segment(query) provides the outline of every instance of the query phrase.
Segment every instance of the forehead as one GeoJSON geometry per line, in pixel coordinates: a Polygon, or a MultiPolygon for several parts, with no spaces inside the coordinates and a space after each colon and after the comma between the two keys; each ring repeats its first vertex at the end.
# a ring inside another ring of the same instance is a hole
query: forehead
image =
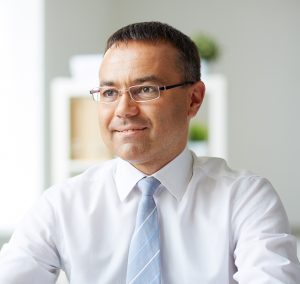
{"type": "Polygon", "coordinates": [[[167,43],[162,42],[156,43],[151,43],[139,41],[131,41],[127,43],[119,43],[109,48],[105,54],[100,69],[100,81],[111,81],[116,82],[120,81],[125,82],[130,82],[142,77],[155,77],[159,78],[164,82],[181,78],[181,73],[178,67],[178,52],[174,47],[167,43]]]}

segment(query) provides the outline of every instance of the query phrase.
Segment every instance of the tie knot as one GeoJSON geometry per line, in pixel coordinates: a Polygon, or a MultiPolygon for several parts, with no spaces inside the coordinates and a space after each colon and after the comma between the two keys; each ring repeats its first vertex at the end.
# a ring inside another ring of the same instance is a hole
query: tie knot
{"type": "Polygon", "coordinates": [[[154,193],[160,184],[160,181],[153,177],[144,177],[146,178],[142,178],[138,183],[138,186],[141,191],[143,196],[153,196],[154,193]]]}

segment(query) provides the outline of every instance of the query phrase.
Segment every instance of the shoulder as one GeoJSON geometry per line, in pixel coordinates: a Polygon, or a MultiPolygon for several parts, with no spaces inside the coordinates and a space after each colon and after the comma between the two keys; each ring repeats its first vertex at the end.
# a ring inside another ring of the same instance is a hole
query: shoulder
{"type": "Polygon", "coordinates": [[[198,181],[198,188],[204,186],[206,194],[216,197],[222,204],[226,203],[231,212],[232,224],[238,224],[254,223],[258,220],[268,220],[279,228],[286,232],[289,230],[288,225],[287,216],[279,196],[270,181],[264,177],[247,170],[234,170],[229,167],[224,159],[216,158],[199,158],[195,157],[194,167],[196,178],[198,181]]]}
{"type": "Polygon", "coordinates": [[[194,184],[202,187],[206,187],[207,191],[212,192],[217,192],[217,194],[222,194],[229,195],[231,201],[235,204],[242,202],[248,202],[252,199],[255,203],[259,200],[265,200],[278,202],[279,198],[270,181],[266,178],[248,170],[235,170],[230,168],[225,160],[220,158],[202,157],[194,157],[193,176],[194,184]]]}
{"type": "Polygon", "coordinates": [[[62,199],[72,199],[77,197],[81,198],[83,196],[87,197],[92,194],[94,194],[98,191],[103,189],[105,186],[113,181],[117,163],[117,159],[113,159],[91,167],[87,169],[82,173],[73,177],[69,178],[64,181],[57,184],[53,185],[49,188],[43,193],[42,198],[46,199],[53,202],[59,198],[62,199]]]}
{"type": "Polygon", "coordinates": [[[259,178],[259,176],[248,170],[235,170],[229,167],[227,163],[224,159],[220,158],[212,157],[198,157],[194,156],[193,159],[194,163],[193,164],[193,175],[197,178],[202,178],[210,179],[216,182],[226,182],[230,184],[238,181],[245,180],[253,178],[259,178]]]}

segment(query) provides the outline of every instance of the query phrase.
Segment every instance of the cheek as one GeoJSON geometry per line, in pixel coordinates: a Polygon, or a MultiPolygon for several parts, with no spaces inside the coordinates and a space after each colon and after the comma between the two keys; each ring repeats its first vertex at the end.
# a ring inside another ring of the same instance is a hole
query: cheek
{"type": "Polygon", "coordinates": [[[181,107],[183,106],[177,105],[176,105],[172,107],[173,108],[168,107],[161,111],[157,116],[156,125],[156,129],[161,140],[167,140],[172,139],[170,140],[176,139],[184,135],[186,129],[188,124],[188,117],[186,110],[181,107]]]}

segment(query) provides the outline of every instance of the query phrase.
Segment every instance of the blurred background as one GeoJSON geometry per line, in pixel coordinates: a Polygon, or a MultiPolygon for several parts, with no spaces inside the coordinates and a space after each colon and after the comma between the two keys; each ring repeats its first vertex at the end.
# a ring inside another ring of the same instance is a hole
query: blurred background
{"type": "MultiPolygon", "coordinates": [[[[219,56],[210,64],[207,79],[210,91],[214,89],[212,77],[221,86],[222,100],[221,111],[217,105],[215,113],[223,112],[223,135],[218,142],[227,148],[224,154],[232,168],[249,169],[270,179],[285,205],[294,234],[300,234],[300,182],[299,178],[300,138],[299,124],[300,118],[299,70],[300,62],[300,2],[296,0],[211,1],[193,0],[188,1],[170,0],[161,1],[123,0],[27,0],[1,0],[0,5],[0,172],[0,243],[8,239],[13,229],[42,192],[56,180],[54,173],[63,173],[69,165],[62,157],[76,155],[69,152],[77,148],[76,126],[86,119],[85,114],[90,113],[90,107],[79,103],[82,95],[88,97],[88,92],[97,82],[97,69],[94,64],[103,51],[107,37],[117,29],[132,22],[157,20],[168,23],[192,37],[201,33],[209,35],[218,46],[219,56]],[[82,64],[77,62],[75,69],[82,66],[81,73],[76,75],[72,64],[78,55],[92,55],[82,64]],[[73,146],[66,142],[73,140],[73,146]]],[[[92,160],[91,153],[80,154],[87,156],[87,162],[72,165],[72,173],[80,172],[92,160]]],[[[109,154],[102,149],[98,154],[108,158],[109,154]]],[[[96,117],[86,123],[97,124],[96,117]]]]}

